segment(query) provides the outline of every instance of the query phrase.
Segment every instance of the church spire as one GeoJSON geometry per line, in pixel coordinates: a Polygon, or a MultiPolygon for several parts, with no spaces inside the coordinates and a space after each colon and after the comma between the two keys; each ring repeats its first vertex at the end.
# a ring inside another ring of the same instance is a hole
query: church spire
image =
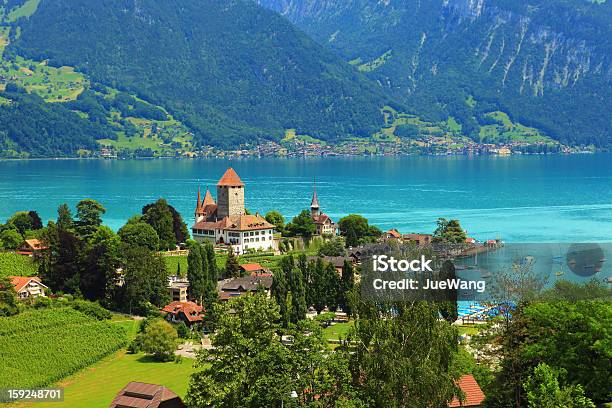
{"type": "Polygon", "coordinates": [[[318,200],[318,198],[316,188],[316,178],[313,183],[313,194],[310,207],[312,216],[314,216],[318,215],[318,214],[320,207],[318,200]]]}
{"type": "Polygon", "coordinates": [[[200,186],[198,186],[197,203],[196,207],[196,211],[197,213],[200,209],[201,205],[201,195],[200,186]]]}

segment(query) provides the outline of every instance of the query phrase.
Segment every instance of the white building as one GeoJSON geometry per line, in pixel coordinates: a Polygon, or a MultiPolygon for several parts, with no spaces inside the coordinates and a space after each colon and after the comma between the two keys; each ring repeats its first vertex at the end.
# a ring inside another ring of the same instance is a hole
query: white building
{"type": "Polygon", "coordinates": [[[208,188],[202,201],[199,189],[195,214],[195,222],[192,228],[192,233],[195,240],[199,242],[210,242],[214,244],[221,244],[230,245],[237,254],[242,254],[252,250],[275,250],[276,246],[274,239],[274,226],[258,214],[252,215],[245,215],[244,184],[232,168],[228,168],[217,184],[217,203],[213,198],[208,188]]]}
{"type": "Polygon", "coordinates": [[[8,278],[12,281],[11,282],[15,289],[18,298],[21,299],[43,297],[45,297],[45,289],[48,289],[48,287],[42,283],[38,277],[32,277],[12,276],[8,278]]]}

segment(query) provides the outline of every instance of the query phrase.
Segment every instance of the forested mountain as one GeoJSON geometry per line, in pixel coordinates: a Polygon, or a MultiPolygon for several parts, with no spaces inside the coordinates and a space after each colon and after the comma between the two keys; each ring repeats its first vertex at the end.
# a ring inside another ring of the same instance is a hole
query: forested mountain
{"type": "Polygon", "coordinates": [[[612,71],[612,4],[608,1],[565,0],[256,0],[262,5],[278,12],[299,26],[320,43],[329,47],[407,104],[414,113],[424,115],[431,120],[443,120],[448,114],[453,116],[463,125],[464,132],[476,137],[478,126],[487,123],[485,112],[499,110],[507,111],[514,120],[539,128],[566,143],[594,143],[608,146],[611,140],[612,118],[610,114],[612,71]]]}
{"type": "Polygon", "coordinates": [[[34,13],[13,23],[11,42],[4,55],[14,59],[17,55],[37,61],[48,60],[51,66],[73,66],[93,81],[134,94],[155,105],[163,106],[176,118],[192,130],[198,143],[226,147],[258,138],[280,138],[288,127],[324,140],[335,140],[352,136],[367,137],[381,127],[383,119],[380,109],[388,101],[381,88],[367,79],[333,52],[319,45],[281,16],[246,0],[109,0],[101,1],[79,0],[42,0],[34,13]]]}

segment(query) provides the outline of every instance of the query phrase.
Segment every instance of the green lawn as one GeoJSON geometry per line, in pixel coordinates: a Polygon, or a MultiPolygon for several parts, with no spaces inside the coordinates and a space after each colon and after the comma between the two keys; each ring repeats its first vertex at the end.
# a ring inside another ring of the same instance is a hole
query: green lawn
{"type": "Polygon", "coordinates": [[[337,323],[328,327],[323,330],[323,335],[326,340],[338,340],[341,338],[345,338],[350,329],[354,326],[354,322],[352,321],[345,323],[337,323]]]}
{"type": "Polygon", "coordinates": [[[187,256],[165,256],[164,258],[168,272],[172,275],[176,275],[178,268],[179,263],[180,265],[180,270],[181,276],[185,276],[187,272],[188,265],[187,260],[187,256]]]}
{"type": "Polygon", "coordinates": [[[139,381],[164,385],[183,397],[186,393],[190,375],[196,370],[192,367],[194,360],[183,358],[179,364],[173,362],[163,363],[155,362],[141,354],[135,355],[127,354],[123,349],[117,353],[65,380],[57,385],[64,387],[64,403],[44,402],[14,405],[15,407],[48,408],[70,407],[75,408],[107,408],[118,391],[130,381],[139,381]]]}
{"type": "Polygon", "coordinates": [[[466,335],[472,336],[478,334],[479,330],[480,329],[476,326],[460,326],[456,327],[458,328],[459,335],[468,334],[466,335]]]}

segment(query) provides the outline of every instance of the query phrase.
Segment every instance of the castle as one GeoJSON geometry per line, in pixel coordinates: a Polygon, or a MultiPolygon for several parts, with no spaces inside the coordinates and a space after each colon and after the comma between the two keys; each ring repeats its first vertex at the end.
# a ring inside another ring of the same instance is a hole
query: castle
{"type": "Polygon", "coordinates": [[[230,167],[217,183],[216,190],[217,201],[214,200],[208,188],[202,200],[200,190],[198,189],[197,203],[195,211],[195,222],[192,228],[192,233],[195,240],[199,242],[210,242],[214,244],[226,244],[231,246],[235,253],[242,254],[252,250],[274,250],[276,245],[274,239],[274,225],[270,224],[260,214],[247,215],[245,209],[244,184],[236,172],[230,167]]]}

